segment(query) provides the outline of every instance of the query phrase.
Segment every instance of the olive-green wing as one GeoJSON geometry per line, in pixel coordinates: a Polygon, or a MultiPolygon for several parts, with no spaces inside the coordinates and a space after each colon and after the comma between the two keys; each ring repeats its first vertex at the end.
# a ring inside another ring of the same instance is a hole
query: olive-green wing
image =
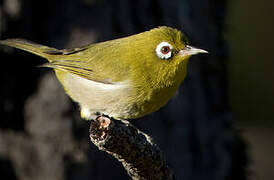
{"type": "Polygon", "coordinates": [[[110,84],[126,79],[128,74],[128,67],[123,65],[123,61],[120,61],[121,57],[121,53],[115,53],[116,47],[117,47],[117,43],[113,41],[107,43],[105,42],[93,44],[73,49],[55,50],[51,49],[48,51],[43,51],[52,57],[51,58],[48,63],[41,66],[48,67],[68,72],[79,76],[89,80],[110,84]]]}
{"type": "Polygon", "coordinates": [[[113,43],[106,43],[108,44],[102,43],[98,43],[85,46],[79,48],[59,50],[55,51],[51,50],[45,53],[52,55],[54,55],[48,63],[41,66],[57,69],[68,72],[79,76],[86,79],[107,84],[112,84],[124,80],[129,76],[127,76],[128,70],[128,66],[126,72],[123,68],[122,62],[120,60],[121,57],[117,53],[113,53],[112,47],[110,47],[113,43]]]}
{"type": "Polygon", "coordinates": [[[59,50],[57,49],[41,45],[27,40],[21,39],[8,39],[6,40],[1,40],[0,43],[1,44],[13,47],[24,50],[48,59],[49,62],[40,67],[48,67],[68,72],[79,76],[93,81],[107,83],[111,84],[111,80],[114,75],[121,72],[117,71],[113,71],[112,67],[113,65],[118,66],[118,64],[110,60],[109,58],[117,59],[117,57],[113,57],[113,53],[107,57],[103,55],[108,53],[105,51],[111,46],[116,46],[112,43],[100,43],[83,46],[79,48],[59,50]],[[104,70],[107,68],[109,70],[104,70]]]}
{"type": "Polygon", "coordinates": [[[58,60],[56,61],[52,61],[49,63],[47,63],[40,66],[43,67],[47,67],[60,70],[63,71],[80,76],[81,77],[90,80],[107,84],[111,84],[113,83],[110,79],[110,78],[99,74],[95,72],[94,71],[87,62],[83,61],[69,60],[58,60]]]}

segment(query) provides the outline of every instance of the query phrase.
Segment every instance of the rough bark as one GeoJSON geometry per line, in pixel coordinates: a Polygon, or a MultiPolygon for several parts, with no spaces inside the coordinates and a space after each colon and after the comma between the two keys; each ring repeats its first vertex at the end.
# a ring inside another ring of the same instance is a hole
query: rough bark
{"type": "Polygon", "coordinates": [[[123,121],[112,119],[106,117],[100,116],[95,121],[91,121],[90,130],[90,138],[93,143],[102,151],[104,151],[110,154],[122,163],[125,169],[130,177],[135,180],[173,180],[174,178],[173,172],[171,171],[166,162],[159,147],[154,143],[151,137],[144,133],[139,130],[127,121],[123,121]]]}

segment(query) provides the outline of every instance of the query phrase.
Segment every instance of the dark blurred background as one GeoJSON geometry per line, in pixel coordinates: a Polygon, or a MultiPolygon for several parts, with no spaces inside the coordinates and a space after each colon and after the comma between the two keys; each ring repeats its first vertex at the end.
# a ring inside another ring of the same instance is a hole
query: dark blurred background
{"type": "Polygon", "coordinates": [[[229,99],[233,116],[238,128],[240,128],[249,147],[248,152],[250,161],[251,179],[269,180],[274,179],[274,115],[274,85],[273,81],[274,73],[273,69],[274,65],[274,57],[272,53],[274,38],[272,34],[274,31],[274,10],[273,12],[274,2],[270,0],[263,0],[259,2],[252,0],[233,0],[228,4],[227,25],[227,32],[225,36],[230,45],[230,57],[227,65],[228,69],[229,91],[229,99]]]}
{"type": "MultiPolygon", "coordinates": [[[[273,167],[274,157],[273,126],[274,86],[272,82],[274,57],[270,55],[273,39],[273,2],[269,0],[262,0],[258,3],[254,0],[176,0],[172,1],[150,0],[129,1],[125,0],[50,0],[46,1],[28,0],[0,0],[0,39],[19,37],[60,49],[76,47],[89,43],[107,40],[134,34],[162,25],[166,25],[183,30],[187,35],[192,45],[208,50],[210,55],[197,55],[190,61],[187,78],[176,95],[166,107],[155,113],[146,117],[131,121],[140,129],[153,137],[156,143],[161,147],[168,163],[175,173],[178,179],[199,180],[238,180],[251,179],[270,180],[274,178],[273,167]]],[[[0,179],[15,180],[80,180],[129,179],[121,164],[109,155],[100,151],[90,142],[88,133],[89,123],[80,119],[78,105],[72,102],[67,96],[51,70],[35,67],[47,61],[33,55],[19,50],[1,46],[0,57],[1,66],[0,111],[0,179]]]]}

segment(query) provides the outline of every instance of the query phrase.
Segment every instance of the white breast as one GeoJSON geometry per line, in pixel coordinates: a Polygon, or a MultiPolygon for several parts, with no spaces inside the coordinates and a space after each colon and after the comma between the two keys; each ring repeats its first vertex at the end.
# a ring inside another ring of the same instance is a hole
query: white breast
{"type": "Polygon", "coordinates": [[[64,79],[64,83],[65,89],[69,90],[69,94],[73,100],[79,103],[81,107],[81,116],[86,119],[90,119],[93,118],[95,112],[99,112],[108,115],[112,117],[119,117],[122,113],[126,113],[129,105],[125,103],[125,98],[129,97],[130,89],[129,82],[127,81],[112,84],[108,84],[92,81],[73,74],[68,73],[64,79]]]}

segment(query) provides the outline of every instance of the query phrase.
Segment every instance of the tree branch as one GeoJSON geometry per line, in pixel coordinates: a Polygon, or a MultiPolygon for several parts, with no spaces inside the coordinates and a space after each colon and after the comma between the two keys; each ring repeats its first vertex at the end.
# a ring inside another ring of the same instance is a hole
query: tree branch
{"type": "Polygon", "coordinates": [[[148,135],[142,132],[135,127],[127,121],[122,121],[108,118],[104,116],[99,116],[96,120],[91,122],[90,127],[90,139],[99,149],[108,153],[115,157],[115,158],[121,162],[131,178],[135,180],[139,179],[146,180],[171,180],[175,179],[173,173],[167,165],[159,148],[148,135]]]}

